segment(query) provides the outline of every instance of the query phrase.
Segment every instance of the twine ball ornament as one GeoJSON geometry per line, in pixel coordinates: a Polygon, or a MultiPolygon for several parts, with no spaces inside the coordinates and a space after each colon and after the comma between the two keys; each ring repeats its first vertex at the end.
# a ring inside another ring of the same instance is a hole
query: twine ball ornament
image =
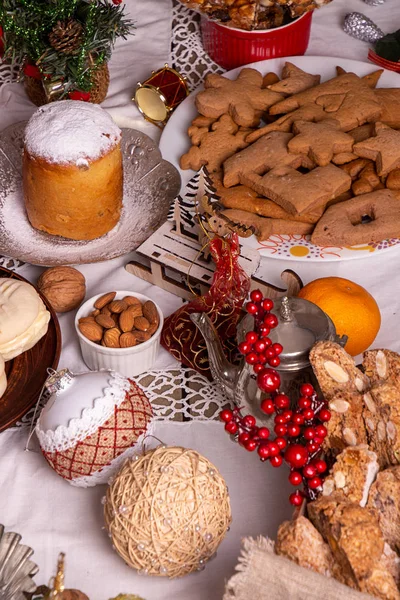
{"type": "Polygon", "coordinates": [[[213,556],[229,528],[231,521],[231,509],[226,483],[214,465],[196,451],[179,447],[168,447],[161,445],[155,449],[147,451],[141,456],[136,456],[126,461],[107,491],[107,495],[103,499],[106,528],[113,543],[113,547],[126,563],[143,574],[175,578],[203,569],[207,561],[213,556]]]}

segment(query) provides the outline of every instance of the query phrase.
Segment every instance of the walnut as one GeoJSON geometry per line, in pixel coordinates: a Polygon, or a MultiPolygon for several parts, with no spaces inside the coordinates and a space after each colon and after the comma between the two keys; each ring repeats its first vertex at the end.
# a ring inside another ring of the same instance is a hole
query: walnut
{"type": "Polygon", "coordinates": [[[37,282],[37,286],[39,290],[45,297],[56,312],[61,313],[70,311],[78,307],[81,303],[85,296],[86,291],[85,278],[77,269],[67,266],[58,266],[47,269],[42,273],[37,282]]]}

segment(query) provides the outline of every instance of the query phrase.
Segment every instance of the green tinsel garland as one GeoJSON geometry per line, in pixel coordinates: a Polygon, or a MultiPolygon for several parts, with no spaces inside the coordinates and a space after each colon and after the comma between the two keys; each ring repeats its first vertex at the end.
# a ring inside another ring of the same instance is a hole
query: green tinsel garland
{"type": "Polygon", "coordinates": [[[115,5],[106,0],[2,0],[0,4],[0,23],[3,28],[5,51],[4,58],[22,64],[27,60],[37,65],[41,73],[47,76],[49,81],[63,80],[65,84],[64,90],[78,89],[84,91],[89,91],[92,84],[92,75],[99,66],[110,59],[112,49],[118,37],[126,38],[134,26],[133,22],[124,16],[124,7],[115,5]],[[49,34],[58,21],[65,21],[71,18],[79,22],[83,27],[82,43],[78,53],[72,56],[68,56],[52,48],[48,39],[49,34]]]}

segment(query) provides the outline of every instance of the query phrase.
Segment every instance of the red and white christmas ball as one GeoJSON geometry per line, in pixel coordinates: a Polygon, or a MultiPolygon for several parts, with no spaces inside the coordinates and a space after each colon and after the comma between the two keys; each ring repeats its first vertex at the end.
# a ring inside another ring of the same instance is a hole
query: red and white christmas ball
{"type": "Polygon", "coordinates": [[[41,414],[36,425],[36,432],[42,452],[50,466],[62,477],[74,486],[87,487],[105,483],[117,472],[120,465],[127,457],[140,452],[143,437],[149,434],[153,415],[150,403],[143,391],[135,382],[115,372],[106,370],[73,375],[67,368],[51,376],[45,385],[52,394],[41,414]]]}

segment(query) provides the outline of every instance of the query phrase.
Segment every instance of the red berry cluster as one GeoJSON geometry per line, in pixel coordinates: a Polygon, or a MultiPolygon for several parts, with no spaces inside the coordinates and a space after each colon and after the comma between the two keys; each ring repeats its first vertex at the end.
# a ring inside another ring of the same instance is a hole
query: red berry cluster
{"type": "Polygon", "coordinates": [[[270,394],[261,402],[261,410],[269,416],[275,414],[274,423],[275,439],[270,439],[270,430],[266,427],[258,427],[254,415],[242,415],[239,407],[233,410],[225,409],[220,413],[220,417],[225,423],[225,429],[247,450],[251,452],[256,450],[262,462],[268,460],[273,467],[280,467],[284,459],[291,469],[288,481],[295,486],[303,485],[303,491],[297,490],[288,498],[294,506],[300,505],[305,495],[313,500],[321,489],[324,474],[327,470],[327,463],[320,458],[322,442],[328,433],[324,423],[330,420],[331,415],[324,401],[318,399],[312,384],[303,384],[300,388],[300,395],[293,410],[288,395],[279,393],[280,377],[275,369],[263,367],[267,363],[272,366],[270,360],[277,358],[284,348],[279,344],[273,344],[268,337],[270,329],[277,326],[279,320],[269,312],[273,307],[273,301],[263,298],[261,292],[257,290],[251,293],[251,301],[246,306],[247,311],[255,316],[256,330],[248,333],[245,341],[239,345],[239,350],[246,356],[246,360],[257,374],[257,384],[262,391],[270,394]],[[275,345],[274,356],[267,357],[266,349],[272,349],[275,345]],[[261,346],[260,342],[265,342],[266,346],[261,346]]]}

